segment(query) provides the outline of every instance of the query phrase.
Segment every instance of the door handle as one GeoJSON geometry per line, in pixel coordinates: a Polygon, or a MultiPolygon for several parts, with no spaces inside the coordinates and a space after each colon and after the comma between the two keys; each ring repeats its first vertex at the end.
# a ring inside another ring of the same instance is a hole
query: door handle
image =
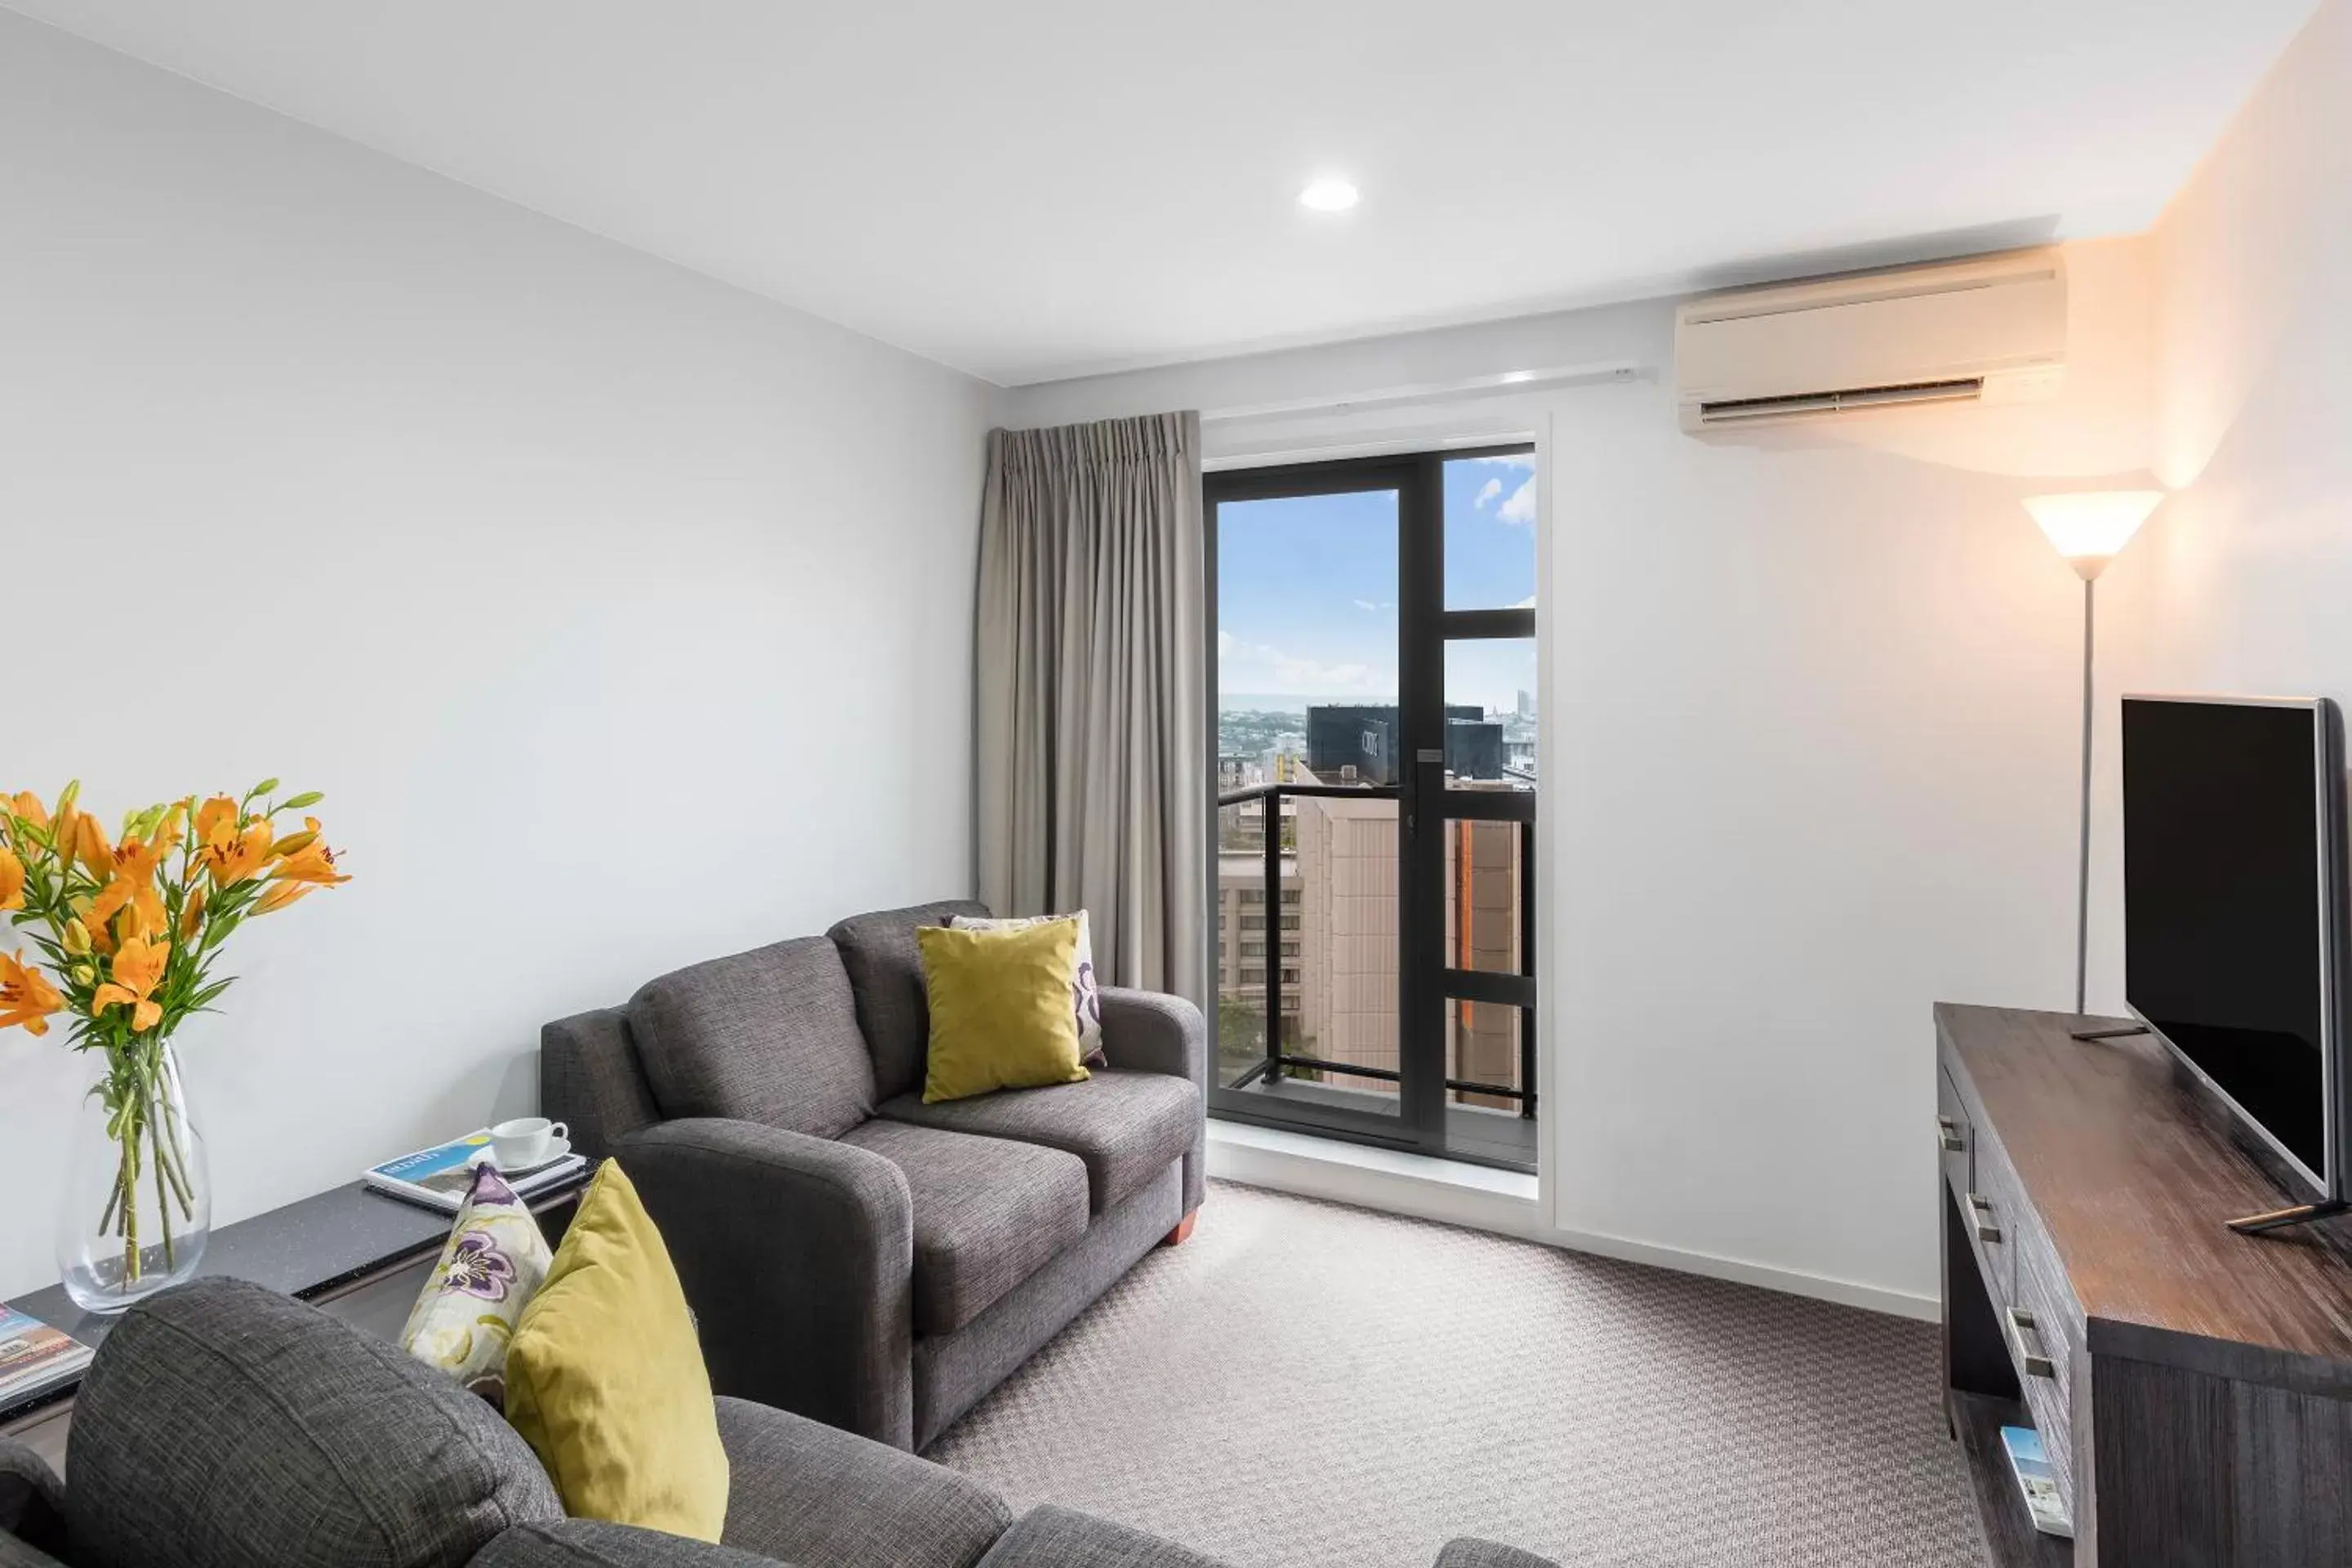
{"type": "Polygon", "coordinates": [[[1966,1145],[1954,1120],[1948,1116],[1938,1115],[1937,1121],[1940,1148],[1947,1152],[1965,1152],[1966,1145]]]}
{"type": "Polygon", "coordinates": [[[2002,1238],[2002,1231],[1995,1221],[1993,1205],[1990,1199],[1979,1194],[1972,1192],[1967,1194],[1967,1202],[1973,1212],[1973,1224],[1978,1239],[1988,1244],[1999,1244],[2002,1238]]]}

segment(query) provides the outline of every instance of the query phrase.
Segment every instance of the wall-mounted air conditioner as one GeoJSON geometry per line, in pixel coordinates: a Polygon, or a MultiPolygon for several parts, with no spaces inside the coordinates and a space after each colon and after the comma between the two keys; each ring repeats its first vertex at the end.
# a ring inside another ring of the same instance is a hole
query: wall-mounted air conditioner
{"type": "Polygon", "coordinates": [[[2053,395],[2063,379],[2066,332],[2065,277],[2061,254],[2053,247],[1737,290],[1694,299],[1678,308],[1676,325],[1676,379],[1682,427],[1698,432],[1923,404],[2027,401],[2053,395]]]}

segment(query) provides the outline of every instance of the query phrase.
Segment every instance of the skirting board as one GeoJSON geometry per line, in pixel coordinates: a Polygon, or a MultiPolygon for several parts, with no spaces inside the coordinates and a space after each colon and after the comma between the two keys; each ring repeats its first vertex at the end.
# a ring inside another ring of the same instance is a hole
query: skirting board
{"type": "Polygon", "coordinates": [[[1535,1177],[1238,1123],[1211,1121],[1207,1173],[1219,1179],[1495,1233],[1572,1250],[1753,1286],[1921,1321],[1937,1321],[1941,1306],[1936,1300],[1864,1284],[1601,1234],[1558,1227],[1547,1224],[1535,1177]]]}

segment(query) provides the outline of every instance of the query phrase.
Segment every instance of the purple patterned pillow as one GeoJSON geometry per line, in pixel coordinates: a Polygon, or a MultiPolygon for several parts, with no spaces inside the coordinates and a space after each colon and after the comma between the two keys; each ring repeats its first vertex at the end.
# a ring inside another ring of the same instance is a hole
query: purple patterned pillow
{"type": "MultiPolygon", "coordinates": [[[[1108,1065],[1103,1050],[1100,994],[1091,949],[1089,922],[1086,910],[1076,911],[1077,929],[1072,979],[1072,1004],[1079,1031],[1079,1046],[1082,1061],[1090,1068],[1108,1065]]],[[[1003,930],[1022,929],[1072,916],[1053,915],[1002,919],[960,915],[950,916],[950,928],[970,930],[1003,930]]]]}
{"type": "Polygon", "coordinates": [[[527,1205],[509,1187],[493,1163],[483,1161],[457,1214],[451,1235],[403,1331],[399,1342],[411,1355],[444,1370],[495,1405],[502,1405],[507,1347],[524,1306],[542,1283],[553,1255],[527,1205]]]}

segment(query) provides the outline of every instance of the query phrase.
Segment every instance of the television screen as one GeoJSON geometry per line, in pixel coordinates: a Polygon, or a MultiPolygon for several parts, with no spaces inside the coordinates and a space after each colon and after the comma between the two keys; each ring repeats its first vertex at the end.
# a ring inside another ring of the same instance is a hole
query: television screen
{"type": "Polygon", "coordinates": [[[2341,812],[2325,795],[2343,788],[2328,759],[2341,756],[2332,704],[2133,698],[2123,702],[2123,783],[2127,1001],[2137,1013],[2325,1191],[2330,1184],[2327,1053],[2334,1049],[2334,934],[2326,910],[2341,879],[2334,829],[2341,812]]]}

